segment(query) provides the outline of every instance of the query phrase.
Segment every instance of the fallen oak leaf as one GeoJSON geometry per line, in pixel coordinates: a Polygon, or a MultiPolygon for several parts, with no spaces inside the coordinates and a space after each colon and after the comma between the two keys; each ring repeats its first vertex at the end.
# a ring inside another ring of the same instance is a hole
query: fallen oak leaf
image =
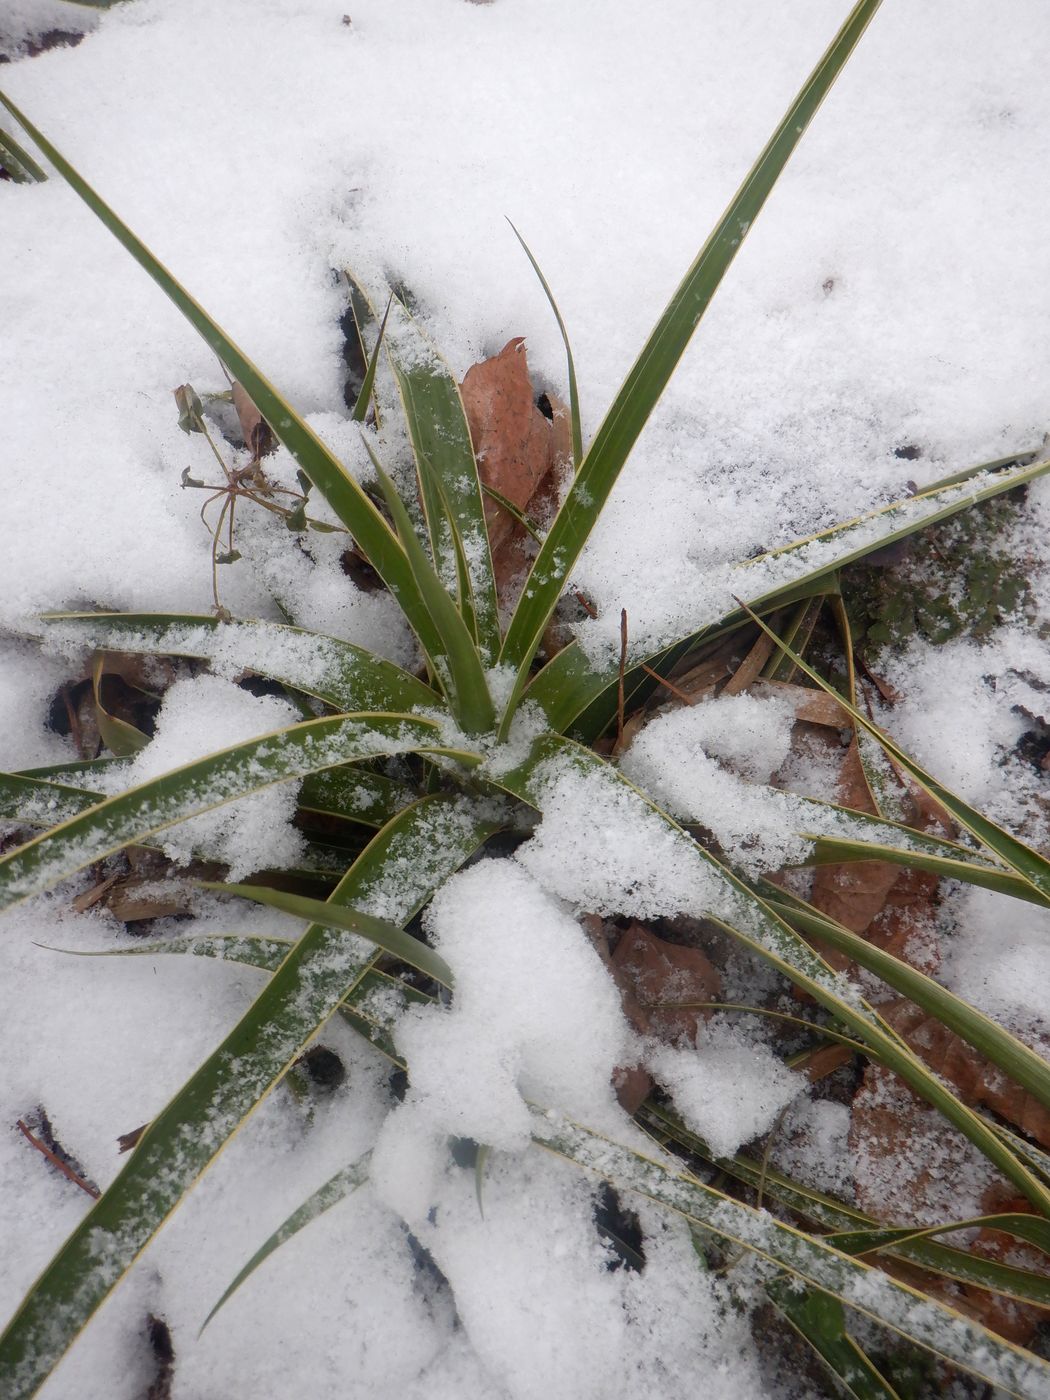
{"type": "Polygon", "coordinates": [[[889,891],[884,906],[867,928],[865,936],[869,942],[928,975],[936,973],[941,963],[940,939],[936,926],[934,907],[941,883],[938,876],[916,869],[903,871],[889,891]]]}
{"type": "MultiPolygon", "coordinates": [[[[709,1008],[680,1003],[708,1003],[722,996],[721,977],[703,951],[663,940],[636,921],[620,934],[614,954],[609,952],[609,926],[596,915],[585,915],[581,923],[617,985],[626,1019],[639,1034],[677,1043],[686,1038],[695,1043],[700,1020],[710,1014],[709,1008]]],[[[652,1091],[654,1080],[641,1065],[615,1067],[611,1081],[623,1109],[633,1115],[652,1091]]]]}

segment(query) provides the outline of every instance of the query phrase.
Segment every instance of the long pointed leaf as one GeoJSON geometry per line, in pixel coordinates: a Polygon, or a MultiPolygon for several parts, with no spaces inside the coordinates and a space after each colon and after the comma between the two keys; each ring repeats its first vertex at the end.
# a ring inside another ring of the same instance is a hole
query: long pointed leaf
{"type": "Polygon", "coordinates": [[[839,1299],[819,1289],[799,1290],[795,1279],[778,1281],[766,1286],[766,1294],[788,1322],[817,1353],[848,1394],[858,1400],[901,1400],[898,1392],[894,1390],[847,1331],[845,1311],[839,1299]]]}
{"type": "Polygon", "coordinates": [[[299,791],[298,806],[301,812],[330,816],[374,827],[382,826],[414,799],[415,794],[402,784],[373,772],[352,766],[328,769],[305,778],[299,791]]]}
{"type": "Polygon", "coordinates": [[[200,615],[142,613],[60,613],[43,615],[45,638],[55,645],[72,645],[102,651],[108,650],[159,655],[200,657],[218,663],[228,675],[246,671],[275,679],[344,711],[396,711],[437,708],[441,703],[437,694],[421,681],[393,663],[341,639],[281,624],[251,620],[227,622],[200,615]]]}
{"type": "MultiPolygon", "coordinates": [[[[764,1196],[823,1229],[847,1235],[880,1229],[878,1222],[855,1208],[790,1178],[764,1162],[753,1161],[741,1152],[730,1158],[719,1157],[666,1106],[648,1100],[640,1111],[641,1123],[661,1141],[674,1141],[694,1155],[710,1161],[722,1171],[756,1190],[761,1185],[764,1196]]],[[[930,1235],[908,1231],[907,1238],[901,1238],[886,1246],[886,1253],[902,1257],[943,1276],[1042,1307],[1050,1306],[1050,1278],[940,1243],[930,1235]]],[[[1022,1219],[1046,1226],[1038,1217],[1027,1216],[1022,1219]]]]}
{"type": "MultiPolygon", "coordinates": [[[[393,302],[393,294],[391,292],[383,319],[380,324],[374,348],[366,370],[361,389],[351,414],[353,421],[364,423],[366,417],[370,400],[372,396],[390,308],[393,302]]],[[[356,318],[356,306],[354,312],[356,318]]]]}
{"type": "Polygon", "coordinates": [[[1029,1092],[1045,1107],[1050,1109],[1050,1064],[998,1024],[920,971],[813,909],[800,900],[785,901],[778,887],[769,886],[766,891],[766,903],[787,921],[843,952],[934,1016],[1029,1092]]]}
{"type": "Polygon", "coordinates": [[[47,180],[46,172],[40,166],[8,132],[0,128],[0,163],[15,183],[41,183],[47,180]]]}
{"type": "Polygon", "coordinates": [[[573,462],[574,469],[578,469],[583,457],[581,413],[577,378],[570,337],[556,300],[537,260],[516,226],[508,219],[511,229],[526,255],[540,283],[557,323],[566,355],[573,462]]]}
{"type": "Polygon", "coordinates": [[[681,282],[629,374],[582,461],[573,484],[534,563],[505,638],[501,660],[518,672],[518,685],[507,709],[507,724],[527,679],[529,665],[572,569],[630,453],[720,283],[811,119],[878,8],[879,0],[860,0],[802,89],[681,282]]]}
{"type": "Polygon", "coordinates": [[[447,749],[441,742],[437,724],[414,716],[365,714],[341,716],[305,722],[220,751],[103,801],[0,858],[0,909],[47,888],[101,858],[187,818],[264,787],[353,760],[411,751],[444,752],[468,764],[478,762],[477,756],[447,749]]]}
{"type": "MultiPolygon", "coordinates": [[[[1050,471],[1050,459],[1031,460],[1033,453],[1020,457],[982,464],[944,479],[917,496],[903,499],[806,540],[797,540],[779,550],[736,565],[726,580],[759,614],[819,593],[835,571],[984,501],[1032,481],[1050,471]],[[970,483],[970,489],[962,489],[960,482],[970,483]]],[[[617,662],[590,661],[576,641],[561,649],[533,678],[524,694],[543,708],[553,729],[577,734],[577,722],[592,707],[596,715],[578,729],[579,737],[593,739],[616,712],[617,662]]],[[[664,642],[642,659],[663,674],[679,657],[699,645],[711,642],[749,621],[747,611],[738,606],[669,646],[664,642]]],[[[627,671],[627,693],[655,685],[636,666],[627,671]]]]}
{"type": "Polygon", "coordinates": [[[347,906],[330,908],[326,902],[277,890],[244,884],[203,882],[201,887],[254,901],[314,923],[324,919],[330,927],[361,935],[383,951],[410,965],[447,988],[452,986],[451,970],[441,957],[429,946],[389,921],[347,906]]]}
{"type": "MultiPolygon", "coordinates": [[[[380,827],[414,800],[414,795],[404,786],[378,774],[352,767],[340,767],[309,775],[302,780],[297,805],[299,812],[351,821],[360,825],[380,827]]],[[[92,790],[74,787],[54,781],[0,772],[0,818],[31,827],[51,828],[97,805],[105,795],[92,790]]]]}
{"type": "Polygon", "coordinates": [[[31,778],[16,774],[0,773],[0,819],[18,822],[30,826],[50,827],[65,821],[98,804],[101,799],[98,793],[43,779],[31,778]]]}
{"type": "Polygon", "coordinates": [[[899,767],[903,769],[961,825],[1033,887],[1046,900],[1050,900],[1050,860],[984,816],[929,774],[864,714],[849,703],[799,656],[780,640],[761,618],[752,615],[761,628],[815,682],[838,701],[854,720],[872,736],[899,767]]]}
{"type": "Polygon", "coordinates": [[[312,1221],[354,1192],[367,1180],[370,1154],[366,1153],[363,1157],[338,1171],[289,1216],[266,1240],[239,1271],[210,1310],[200,1328],[201,1333],[235,1292],[268,1257],[312,1221]]]}
{"type": "Polygon", "coordinates": [[[264,375],[63,156],[18,108],[0,91],[0,102],[23,128],[65,180],[172,301],[239,382],[275,434],[331,506],[395,597],[428,655],[436,638],[402,550],[385,520],[355,480],[264,375]]]}
{"type": "Polygon", "coordinates": [[[534,742],[528,756],[516,768],[488,779],[542,811],[561,778],[584,779],[590,784],[589,801],[594,804],[608,803],[622,821],[626,810],[641,830],[648,827],[654,840],[659,825],[667,859],[680,869],[690,863],[696,874],[695,887],[678,893],[683,906],[674,911],[710,919],[775,967],[839,1019],[884,1062],[939,1111],[1012,1181],[1038,1211],[1050,1218],[1050,1192],[987,1123],[959,1100],[856,994],[856,989],[841,979],[788,924],[778,912],[683,831],[673,819],[636,788],[621,773],[592,752],[558,736],[547,735],[534,742]]]}
{"type": "Polygon", "coordinates": [[[414,579],[431,617],[440,646],[433,656],[453,714],[468,734],[481,734],[491,729],[494,722],[494,711],[481,658],[464,620],[434,569],[415,533],[405,507],[366,436],[365,444],[386,502],[404,547],[414,579]]]}
{"type": "Polygon", "coordinates": [[[1013,1345],[933,1299],[761,1211],[741,1203],[697,1179],[576,1124],[537,1113],[533,1117],[533,1141],[607,1180],[619,1191],[631,1190],[683,1215],[691,1223],[701,1226],[786,1270],[807,1285],[818,1288],[899,1335],[1022,1400],[1043,1400],[1050,1385],[1050,1364],[1013,1345]]]}
{"type": "Polygon", "coordinates": [[[497,658],[501,639],[497,598],[479,474],[459,388],[451,370],[402,303],[394,299],[386,345],[396,379],[417,464],[434,565],[438,576],[445,580],[455,573],[455,561],[450,533],[458,535],[467,562],[470,604],[482,655],[490,666],[497,658]]]}
{"type": "MultiPolygon", "coordinates": [[[[374,950],[358,936],[311,924],[235,1028],[148,1127],[125,1167],[68,1238],[34,1285],[0,1339],[0,1391],[7,1400],[28,1400],[189,1188],[301,1052],[311,1037],[368,972],[374,950]]],[[[461,802],[440,797],[421,800],[382,830],[351,868],[329,902],[335,909],[348,903],[405,923],[494,830],[494,823],[461,802]]]]}

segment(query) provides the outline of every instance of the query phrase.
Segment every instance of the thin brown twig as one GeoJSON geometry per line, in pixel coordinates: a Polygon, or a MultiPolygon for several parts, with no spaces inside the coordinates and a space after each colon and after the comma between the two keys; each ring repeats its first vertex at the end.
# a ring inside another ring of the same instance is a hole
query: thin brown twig
{"type": "Polygon", "coordinates": [[[101,1194],[98,1188],[83,1179],[64,1162],[38,1138],[33,1133],[20,1117],[16,1125],[33,1147],[39,1152],[66,1177],[82,1190],[94,1199],[98,1199],[101,1194]]]}
{"type": "Polygon", "coordinates": [[[756,1210],[762,1210],[764,1192],[773,1145],[791,1105],[789,1102],[779,1112],[768,1133],[762,1154],[759,1178],[756,1195],[756,1210]]]}
{"type": "Polygon", "coordinates": [[[221,613],[222,607],[219,599],[218,586],[218,567],[219,545],[223,524],[230,505],[231,496],[227,494],[223,502],[217,523],[212,536],[212,572],[213,596],[216,610],[221,613]]]}
{"type": "Polygon", "coordinates": [[[645,663],[641,663],[641,669],[649,676],[657,681],[673,695],[687,705],[692,706],[697,702],[694,698],[645,663]]]}
{"type": "Polygon", "coordinates": [[[628,637],[627,609],[621,609],[620,626],[620,634],[621,642],[617,689],[617,737],[614,752],[618,753],[622,747],[624,735],[625,677],[628,637]]]}

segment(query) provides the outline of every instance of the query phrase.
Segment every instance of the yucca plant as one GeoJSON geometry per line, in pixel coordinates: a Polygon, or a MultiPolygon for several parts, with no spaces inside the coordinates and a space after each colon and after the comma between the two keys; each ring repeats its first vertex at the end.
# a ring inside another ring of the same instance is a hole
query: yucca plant
{"type": "MultiPolygon", "coordinates": [[[[595,810],[645,833],[655,866],[676,872],[672,910],[710,919],[823,1008],[822,1036],[842,1041],[895,1072],[976,1146],[1031,1206],[984,1221],[1050,1254],[1050,1161],[1026,1140],[964,1105],[857,991],[813,950],[810,936],[840,950],[940,1020],[1049,1108],[1050,1068],[1023,1043],[929,978],[776,887],[732,868],[590,746],[626,708],[636,708],[676,661],[795,602],[837,594],[838,570],[877,549],[1050,470],[1031,452],[958,473],[899,503],[736,567],[723,616],[697,619],[695,631],[656,653],[598,660],[573,641],[540,666],[540,644],[602,507],[717,287],[815,112],[880,4],[859,0],[668,303],[592,442],[584,450],[571,352],[568,356],[575,470],[506,625],[500,615],[479,471],[456,382],[401,301],[391,301],[383,332],[361,288],[350,282],[371,365],[356,416],[364,420],[381,355],[388,355],[415,459],[418,489],[401,497],[379,458],[379,438],[361,422],[378,491],[367,493],[247,357],[10,100],[0,99],[27,136],[195,326],[329,505],[398,604],[417,640],[423,662],[415,675],[348,642],[277,623],[201,616],[88,613],[52,615],[42,625],[93,650],[226,659],[309,699],[317,716],[216,753],[108,799],[77,783],[85,764],[2,776],[0,813],[33,826],[61,820],[0,859],[0,902],[13,905],[189,817],[278,782],[303,781],[302,805],[375,826],[376,833],[323,900],[251,884],[220,887],[305,919],[300,938],[176,939],[145,951],[230,956],[268,971],[271,979],[237,1025],[142,1134],[129,1160],[34,1284],[0,1341],[4,1395],[31,1396],[187,1191],[331,1016],[339,1014],[398,1063],[397,1017],[376,1010],[376,985],[402,986],[379,963],[391,958],[423,974],[413,999],[454,990],[452,969],[406,925],[497,831],[530,832],[567,782],[584,782],[595,810]],[[407,754],[422,760],[393,782],[377,761],[407,754]]],[[[654,1136],[649,1155],[538,1105],[531,1106],[532,1141],[625,1192],[638,1192],[687,1220],[702,1253],[712,1239],[759,1258],[769,1297],[853,1395],[890,1397],[896,1393],[856,1338],[855,1313],[1016,1397],[1047,1394],[1047,1363],[868,1262],[879,1252],[1038,1306],[1050,1306],[1050,1279],[1032,1271],[983,1259],[936,1239],[962,1223],[889,1228],[747,1157],[720,1158],[660,1104],[647,1103],[637,1118],[654,1136]],[[706,1181],[702,1162],[761,1192],[758,1206],[706,1181]],[[790,1224],[761,1207],[764,1200],[793,1216],[790,1224]]],[[[870,721],[850,687],[838,699],[855,727],[872,781],[894,764],[970,833],[964,845],[918,833],[892,819],[794,798],[783,811],[809,862],[876,859],[937,873],[1050,907],[1050,862],[940,786],[870,721]]],[[[280,1243],[367,1178],[367,1160],[349,1163],[260,1247],[219,1303],[280,1243]]],[[[777,645],[821,687],[828,684],[784,639],[777,645]]],[[[714,827],[707,811],[675,814],[714,827]]],[[[624,913],[614,889],[606,913],[624,913]]]]}

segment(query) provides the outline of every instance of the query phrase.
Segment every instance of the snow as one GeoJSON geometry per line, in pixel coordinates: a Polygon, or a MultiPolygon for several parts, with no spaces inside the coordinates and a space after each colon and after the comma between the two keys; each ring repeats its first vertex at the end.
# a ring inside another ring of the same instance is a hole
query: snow
{"type": "MultiPolygon", "coordinates": [[[[487,859],[450,880],[428,914],[430,934],[456,974],[453,1001],[399,1013],[396,1044],[413,1065],[406,1102],[392,1108],[387,1063],[336,1019],[322,1033],[348,1066],[347,1083],[325,1100],[275,1091],[144,1254],[43,1390],[47,1400],[144,1394],[153,1373],[142,1325],[150,1310],[173,1323],[176,1400],[283,1396],[669,1397],[775,1394],[725,1280],[701,1272],[682,1220],[638,1199],[647,1269],[616,1269],[593,1224],[595,1183],[526,1144],[533,1101],[627,1141],[634,1130],[611,1096],[610,1071],[640,1054],[692,1127],[726,1153],[769,1129],[789,1103],[773,1160],[846,1192],[844,1109],[809,1097],[761,1039],[715,1024],[693,1046],[637,1046],[577,915],[741,918],[734,894],[626,781],[554,759],[534,779],[543,819],[510,860],[487,859]],[[372,1181],[276,1253],[198,1339],[205,1314],[245,1259],[334,1170],[374,1146],[372,1181]],[[480,1183],[450,1156],[449,1136],[491,1146],[480,1183]],[[447,1282],[416,1266],[423,1245],[447,1282]]],[[[640,9],[624,0],[355,0],[349,17],[327,0],[129,0],[101,14],[60,0],[6,0],[0,19],[1,84],[265,371],[360,482],[372,473],[343,403],[339,323],[349,267],[381,305],[394,278],[456,373],[521,334],[537,384],[565,396],[564,349],[542,293],[503,218],[510,215],[540,260],[572,335],[589,438],[684,270],[847,10],[846,0],[669,1],[640,9]],[[86,38],[29,58],[29,45],[56,26],[86,38]]],[[[615,663],[623,607],[633,654],[661,646],[830,554],[824,543],[742,567],[743,561],[878,507],[965,466],[1039,444],[1046,425],[1050,191],[1043,177],[1050,99],[1043,72],[1050,16],[1036,0],[996,8],[974,0],[886,1],[747,239],[570,577],[601,612],[578,629],[587,656],[615,663]]],[[[13,770],[77,757],[46,721],[68,661],[35,645],[40,610],[104,608],[206,614],[213,609],[211,539],[181,474],[218,481],[208,443],[178,430],[173,387],[225,388],[214,356],[57,176],[40,186],[0,183],[4,543],[0,619],[0,764],[13,770]]],[[[69,959],[39,947],[126,948],[130,940],[104,911],[72,912],[77,881],[8,915],[0,948],[4,1125],[38,1106],[102,1188],[120,1167],[113,1139],[154,1115],[248,1006],[264,975],[220,958],[69,959]]],[[[1046,844],[1045,775],[1016,755],[1018,741],[1046,718],[1046,644],[1018,620],[989,640],[910,650],[879,665],[903,698],[879,717],[907,749],[987,814],[1046,844]]],[[[741,696],[666,713],[622,756],[623,775],[678,816],[704,822],[738,866],[753,875],[804,853],[813,809],[763,786],[788,756],[792,717],[777,701],[741,696]]],[[[239,502],[235,562],[218,568],[221,602],[233,615],[325,631],[412,668],[417,650],[390,596],[358,590],[340,568],[344,533],[294,535],[270,512],[239,502]]],[[[301,718],[284,700],[253,697],[234,683],[245,659],[294,666],[321,684],[337,657],[273,627],[250,640],[232,629],[206,648],[217,673],[181,679],[167,691],[153,742],[112,780],[114,790],[301,718]]],[[[1023,1036],[1045,1035],[1046,921],[1043,911],[961,891],[948,904],[944,982],[1023,1036]]],[[[5,1316],[88,1205],[14,1130],[0,1133],[5,1316]]],[[[204,844],[238,875],[300,856],[286,783],[165,831],[164,848],[180,862],[204,844]]],[[[1009,545],[1032,559],[1030,623],[1050,622],[1045,553],[1050,485],[1032,486],[1009,545]]],[[[197,898],[193,931],[297,935],[302,925],[272,912],[197,898]]],[[[541,733],[542,716],[522,710],[507,746],[481,742],[489,776],[506,775],[541,733]]],[[[808,795],[823,760],[794,747],[783,772],[808,795]]],[[[396,423],[383,423],[379,447],[402,480],[405,445],[396,423]]],[[[282,448],[264,463],[275,484],[296,489],[295,465],[282,448]]],[[[404,908],[429,869],[418,850],[405,855],[404,908]]],[[[750,967],[729,963],[726,995],[756,994],[750,967]]],[[[335,520],[315,491],[308,513],[335,520]]],[[[231,470],[248,457],[222,443],[231,470]]]]}
{"type": "Polygon", "coordinates": [[[901,686],[901,702],[893,708],[893,727],[898,741],[929,771],[990,818],[1008,827],[1033,845],[1044,846],[1050,842],[1045,774],[1018,759],[1015,746],[1046,709],[1046,689],[1050,684],[1046,645],[1035,632],[1007,626],[986,643],[959,638],[934,651],[913,647],[888,660],[886,676],[892,686],[901,686]]]}
{"type": "Polygon", "coordinates": [[[492,1148],[521,1151],[529,1141],[529,1101],[582,1117],[616,1119],[610,1077],[628,1053],[629,1040],[617,992],[579,923],[519,868],[489,861],[453,878],[432,902],[426,918],[437,948],[453,969],[456,990],[452,1008],[415,1008],[407,1013],[396,1029],[397,1044],[412,1067],[411,1106],[416,1115],[444,1134],[471,1138],[492,1148]],[[587,1035],[581,1038],[579,1007],[588,1006],[587,1035]]]}
{"type": "Polygon", "coordinates": [[[71,744],[48,727],[50,700],[67,677],[66,668],[52,659],[43,657],[37,648],[11,640],[0,640],[0,768],[6,770],[70,761],[76,757],[71,744]]]}
{"type": "MultiPolygon", "coordinates": [[[[256,697],[221,677],[208,675],[176,682],[165,692],[153,740],[114,779],[114,791],[141,784],[211,753],[290,725],[303,718],[289,702],[270,696],[256,697]]],[[[201,852],[229,867],[229,879],[235,881],[258,870],[294,866],[304,850],[303,840],[290,824],[296,810],[297,784],[285,783],[226,804],[168,828],[160,838],[161,849],[173,860],[184,864],[201,852]]]]}
{"type": "Polygon", "coordinates": [[[1012,908],[1008,928],[1004,930],[1001,903],[984,890],[959,890],[946,907],[945,920],[951,924],[949,958],[942,975],[950,989],[1030,1043],[1046,1045],[1050,1032],[1050,1009],[1045,991],[1050,984],[1050,911],[1019,902],[1012,908]]]}
{"type": "Polygon", "coordinates": [[[702,1030],[696,1047],[656,1045],[646,1049],[645,1066],[669,1093],[685,1124],[705,1140],[716,1156],[730,1157],[744,1144],[769,1131],[779,1115],[805,1087],[805,1080],[790,1070],[767,1048],[738,1034],[729,1022],[716,1022],[702,1030]]]}

